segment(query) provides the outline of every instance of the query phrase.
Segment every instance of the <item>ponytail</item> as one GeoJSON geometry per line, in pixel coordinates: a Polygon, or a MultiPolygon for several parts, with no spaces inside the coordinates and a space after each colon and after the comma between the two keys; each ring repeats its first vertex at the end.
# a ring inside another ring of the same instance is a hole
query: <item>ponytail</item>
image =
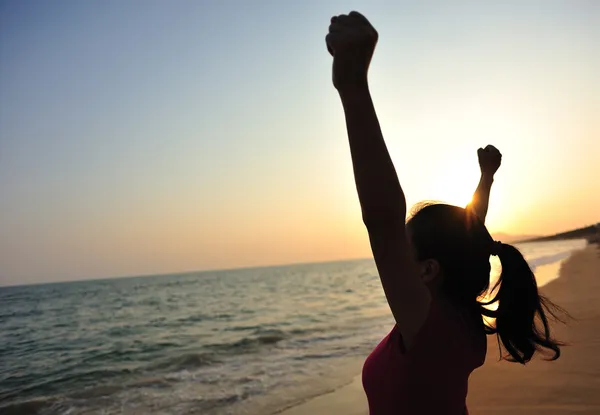
{"type": "Polygon", "coordinates": [[[551,337],[548,317],[558,321],[557,313],[569,315],[539,294],[535,276],[520,252],[513,246],[494,241],[483,222],[470,210],[443,204],[426,204],[419,207],[407,223],[412,245],[416,252],[417,260],[436,259],[444,273],[442,289],[445,295],[455,303],[480,315],[493,318],[495,322],[484,319],[486,334],[497,334],[499,343],[507,353],[505,360],[526,364],[536,352],[548,352],[551,361],[559,358],[561,344],[551,337]],[[503,272],[494,286],[490,291],[490,255],[499,256],[503,272]],[[479,299],[487,293],[494,298],[483,304],[479,299]],[[485,308],[491,304],[497,305],[497,309],[485,308]]]}
{"type": "Polygon", "coordinates": [[[488,305],[498,302],[498,309],[490,310],[482,307],[482,315],[495,318],[495,326],[486,324],[486,330],[488,334],[496,334],[504,347],[508,354],[505,358],[510,361],[525,364],[530,360],[536,351],[544,351],[553,353],[552,357],[547,360],[557,360],[560,356],[560,348],[561,344],[551,337],[550,329],[547,314],[552,318],[558,320],[557,311],[564,311],[539,294],[535,277],[527,262],[517,248],[509,245],[496,242],[494,254],[499,257],[502,268],[501,274],[491,293],[497,291],[493,299],[482,305],[488,305]]]}

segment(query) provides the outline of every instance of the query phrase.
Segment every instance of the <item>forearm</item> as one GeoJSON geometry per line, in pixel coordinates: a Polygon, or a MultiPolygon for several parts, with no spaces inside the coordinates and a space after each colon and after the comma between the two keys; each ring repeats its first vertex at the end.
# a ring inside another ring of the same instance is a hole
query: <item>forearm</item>
{"type": "Polygon", "coordinates": [[[493,175],[482,174],[478,185],[474,194],[471,202],[469,206],[475,213],[482,222],[484,222],[487,215],[488,208],[491,189],[493,182],[493,175]]]}
{"type": "Polygon", "coordinates": [[[400,220],[404,222],[406,211],[406,202],[396,172],[385,143],[367,84],[340,93],[345,114],[347,130],[351,152],[355,181],[362,211],[363,219],[367,227],[400,220]]]}

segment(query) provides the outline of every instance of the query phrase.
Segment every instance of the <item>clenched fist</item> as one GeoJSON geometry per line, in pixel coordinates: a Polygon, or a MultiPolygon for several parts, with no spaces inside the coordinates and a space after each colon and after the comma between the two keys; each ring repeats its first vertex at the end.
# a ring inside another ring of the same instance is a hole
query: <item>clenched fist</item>
{"type": "Polygon", "coordinates": [[[501,164],[502,156],[499,150],[491,145],[489,145],[484,148],[479,148],[477,152],[481,171],[482,175],[486,175],[492,177],[496,172],[499,168],[501,164]]]}
{"type": "Polygon", "coordinates": [[[368,68],[378,39],[378,33],[364,16],[356,11],[352,11],[347,15],[332,16],[326,40],[328,50],[333,57],[333,68],[332,73],[334,86],[340,91],[346,88],[351,88],[362,84],[366,85],[368,68]]]}

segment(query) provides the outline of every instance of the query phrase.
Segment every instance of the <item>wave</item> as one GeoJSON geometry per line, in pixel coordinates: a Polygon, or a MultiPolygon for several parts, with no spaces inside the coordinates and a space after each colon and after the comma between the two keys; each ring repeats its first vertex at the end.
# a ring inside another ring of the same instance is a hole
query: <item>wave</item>
{"type": "Polygon", "coordinates": [[[255,337],[245,337],[237,341],[230,343],[224,343],[209,345],[207,347],[216,351],[225,352],[232,352],[230,351],[240,352],[244,351],[247,352],[254,351],[259,347],[265,345],[272,345],[288,338],[289,337],[285,332],[278,330],[272,330],[268,332],[258,335],[255,337]]]}
{"type": "Polygon", "coordinates": [[[297,328],[299,329],[293,329],[289,331],[290,334],[295,335],[305,335],[309,334],[318,333],[326,331],[326,329],[324,328],[309,328],[303,329],[297,328]]]}
{"type": "Polygon", "coordinates": [[[207,320],[224,320],[228,321],[235,317],[234,315],[225,313],[214,315],[198,314],[180,318],[177,321],[177,323],[192,323],[201,322],[207,320]]]}
{"type": "Polygon", "coordinates": [[[72,405],[78,401],[88,401],[98,399],[103,399],[129,388],[146,387],[164,387],[170,384],[167,380],[155,377],[153,378],[143,378],[134,382],[123,384],[107,384],[89,387],[82,390],[62,395],[48,396],[40,398],[35,398],[24,401],[10,403],[0,407],[0,414],[5,415],[33,415],[66,413],[70,413],[73,409],[72,405]]]}
{"type": "Polygon", "coordinates": [[[562,261],[570,257],[574,250],[569,250],[550,255],[543,256],[530,259],[528,262],[531,267],[534,272],[537,266],[541,266],[548,265],[557,262],[562,261]]]}
{"type": "MultiPolygon", "coordinates": [[[[163,387],[170,383],[164,375],[189,371],[193,372],[197,369],[224,363],[232,356],[250,353],[257,353],[275,346],[281,342],[295,338],[304,343],[318,342],[330,338],[326,336],[313,335],[318,332],[322,333],[324,329],[318,328],[293,329],[286,331],[256,326],[252,332],[245,336],[226,343],[199,346],[197,350],[184,350],[176,343],[153,343],[122,350],[111,349],[99,350],[82,357],[77,365],[65,367],[35,382],[25,382],[9,394],[5,394],[4,398],[15,399],[27,392],[37,391],[51,397],[62,390],[79,389],[76,385],[82,388],[78,393],[65,395],[70,399],[87,399],[98,398],[116,393],[124,387],[163,387]],[[168,354],[160,359],[151,359],[161,351],[168,354]],[[115,385],[114,380],[118,378],[125,382],[115,385]]],[[[42,407],[47,401],[32,400],[27,402],[15,404],[9,413],[37,413],[32,409],[22,409],[27,408],[42,407]]],[[[4,412],[0,407],[0,414],[4,412]]],[[[305,356],[309,358],[316,356],[305,356]]]]}
{"type": "Polygon", "coordinates": [[[239,325],[241,326],[237,326],[227,327],[222,330],[227,331],[240,331],[257,330],[261,330],[263,326],[258,325],[254,325],[248,326],[239,325]]]}
{"type": "MultiPolygon", "coordinates": [[[[266,347],[271,347],[285,340],[291,339],[295,337],[302,337],[316,333],[321,333],[326,330],[321,328],[301,329],[296,329],[285,331],[274,329],[265,329],[258,326],[250,326],[243,328],[246,330],[254,329],[254,332],[248,336],[231,342],[211,344],[202,346],[198,352],[191,352],[187,351],[173,357],[178,351],[171,352],[171,357],[150,365],[144,371],[161,371],[176,372],[204,367],[222,363],[226,360],[228,356],[249,353],[255,353],[266,347]]],[[[319,336],[305,338],[304,343],[317,342],[334,338],[340,338],[340,336],[319,336]]],[[[228,331],[244,331],[239,327],[234,327],[228,331]]]]}
{"type": "Polygon", "coordinates": [[[26,380],[20,382],[9,390],[3,392],[1,398],[3,401],[10,400],[16,400],[30,393],[37,393],[37,399],[41,393],[46,397],[55,395],[61,391],[78,385],[82,386],[104,382],[110,379],[129,377],[134,372],[127,368],[104,368],[86,367],[85,369],[69,370],[62,370],[42,376],[27,375],[31,378],[37,379],[30,381],[26,380]]]}
{"type": "MultiPolygon", "coordinates": [[[[145,368],[146,371],[161,371],[176,372],[185,370],[189,370],[221,363],[230,355],[236,355],[242,353],[250,353],[259,351],[261,347],[265,347],[274,345],[286,339],[290,338],[290,334],[280,330],[266,330],[256,329],[253,336],[242,338],[236,341],[225,343],[220,343],[202,346],[200,350],[204,349],[204,351],[196,352],[187,352],[174,356],[168,358],[153,364],[145,368]]],[[[177,351],[173,351],[171,354],[177,353],[177,351]]]]}
{"type": "Polygon", "coordinates": [[[111,395],[122,390],[123,390],[123,386],[111,385],[102,385],[88,388],[78,392],[73,393],[69,395],[70,398],[79,399],[87,399],[98,398],[111,395]]]}
{"type": "Polygon", "coordinates": [[[0,407],[0,413],[3,415],[24,415],[22,414],[35,415],[41,413],[46,409],[52,407],[54,399],[39,398],[31,400],[8,404],[0,407]]]}
{"type": "Polygon", "coordinates": [[[295,360],[303,360],[322,359],[326,359],[344,356],[348,355],[348,353],[345,349],[341,351],[325,353],[311,353],[293,357],[292,359],[295,360]]]}
{"type": "Polygon", "coordinates": [[[221,362],[215,353],[186,353],[166,359],[150,366],[147,370],[159,370],[164,369],[172,371],[178,371],[192,369],[210,365],[221,362]]]}

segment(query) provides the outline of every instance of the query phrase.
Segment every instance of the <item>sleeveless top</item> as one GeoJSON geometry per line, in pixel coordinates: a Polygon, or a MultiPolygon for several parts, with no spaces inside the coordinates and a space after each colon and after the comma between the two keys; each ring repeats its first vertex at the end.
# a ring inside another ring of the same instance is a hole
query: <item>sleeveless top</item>
{"type": "Polygon", "coordinates": [[[362,374],[363,385],[367,396],[370,415],[467,415],[466,400],[469,375],[484,363],[486,352],[486,337],[481,319],[446,303],[436,303],[432,301],[427,319],[416,336],[410,349],[406,352],[399,329],[396,324],[389,334],[382,340],[365,361],[362,374]]]}

